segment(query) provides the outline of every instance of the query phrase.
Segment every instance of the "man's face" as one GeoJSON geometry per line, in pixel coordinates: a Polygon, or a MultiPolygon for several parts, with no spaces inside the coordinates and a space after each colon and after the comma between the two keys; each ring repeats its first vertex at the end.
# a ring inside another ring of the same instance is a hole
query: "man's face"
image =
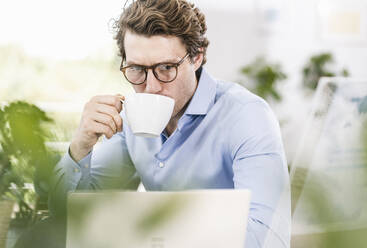
{"type": "MultiPolygon", "coordinates": [[[[179,62],[187,53],[185,46],[182,43],[179,38],[172,36],[157,36],[147,37],[127,31],[125,35],[124,43],[126,56],[126,65],[132,65],[130,64],[149,66],[155,64],[164,62],[175,63],[179,62]]],[[[138,85],[133,85],[134,90],[139,93],[149,93],[162,95],[170,97],[175,100],[175,105],[172,116],[175,117],[191,98],[196,90],[197,82],[195,72],[200,66],[202,61],[202,56],[200,53],[194,60],[192,63],[188,56],[179,67],[176,79],[169,83],[163,83],[156,79],[151,69],[148,73],[145,83],[138,85]]]]}

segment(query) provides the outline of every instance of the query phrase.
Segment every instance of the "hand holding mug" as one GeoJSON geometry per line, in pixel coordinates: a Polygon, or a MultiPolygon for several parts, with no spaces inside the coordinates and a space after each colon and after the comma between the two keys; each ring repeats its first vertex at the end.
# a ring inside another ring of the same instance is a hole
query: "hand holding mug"
{"type": "Polygon", "coordinates": [[[72,140],[70,147],[70,154],[75,161],[79,161],[91,151],[93,147],[97,142],[99,137],[104,134],[107,138],[111,138],[116,133],[122,131],[122,119],[119,114],[122,109],[122,105],[121,100],[124,100],[124,96],[120,95],[113,96],[113,95],[94,96],[90,101],[85,104],[79,126],[72,140]]]}

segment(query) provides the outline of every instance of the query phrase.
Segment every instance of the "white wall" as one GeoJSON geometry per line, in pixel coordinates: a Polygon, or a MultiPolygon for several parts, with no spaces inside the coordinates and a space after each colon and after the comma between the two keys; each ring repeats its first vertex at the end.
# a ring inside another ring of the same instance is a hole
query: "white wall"
{"type": "MultiPolygon", "coordinates": [[[[273,104],[272,106],[283,125],[282,130],[285,146],[290,163],[299,143],[299,138],[307,118],[313,96],[306,96],[301,86],[302,68],[310,56],[322,52],[332,52],[336,62],[334,67],[339,70],[346,66],[352,77],[367,78],[367,42],[357,44],[349,43],[344,44],[321,39],[318,7],[321,1],[329,0],[297,0],[231,1],[224,8],[222,3],[206,0],[196,0],[197,4],[207,16],[208,36],[211,43],[208,50],[208,60],[206,68],[215,76],[224,79],[238,81],[241,77],[238,69],[250,62],[258,55],[265,54],[270,61],[281,63],[288,78],[280,87],[284,99],[282,103],[277,105],[273,104]],[[277,16],[271,15],[272,9],[277,11],[277,16]]],[[[334,0],[333,4],[343,2],[350,6],[358,4],[367,8],[367,0],[334,0]]]]}
{"type": "MultiPolygon", "coordinates": [[[[250,61],[257,55],[263,54],[275,61],[281,61],[285,69],[292,79],[299,81],[300,70],[310,56],[323,51],[329,51],[333,53],[337,62],[336,67],[346,66],[354,77],[367,77],[367,71],[364,66],[367,60],[367,43],[349,44],[341,44],[320,40],[318,14],[317,10],[319,2],[325,0],[269,0],[270,4],[259,4],[257,0],[230,1],[224,3],[205,0],[196,0],[195,2],[204,13],[207,19],[208,30],[207,34],[211,43],[209,47],[207,68],[220,77],[231,80],[237,78],[238,68],[250,61]],[[272,19],[277,25],[271,24],[267,17],[263,17],[268,9],[272,8],[278,11],[278,16],[272,19]],[[222,60],[233,62],[223,67],[222,60]],[[262,31],[264,27],[269,29],[262,31]]],[[[349,0],[350,6],[362,2],[361,6],[365,7],[367,13],[367,0],[349,0]]],[[[348,0],[334,0],[340,2],[348,0]]]]}
{"type": "MultiPolygon", "coordinates": [[[[278,60],[283,64],[286,71],[289,76],[289,79],[282,89],[286,97],[281,106],[276,107],[279,117],[289,120],[289,125],[282,129],[289,161],[292,160],[294,154],[298,146],[299,138],[307,118],[312,99],[311,97],[305,97],[301,89],[301,69],[310,56],[322,52],[331,52],[334,56],[335,62],[334,67],[339,70],[344,66],[348,69],[352,77],[363,78],[367,78],[367,72],[366,68],[367,60],[367,42],[351,43],[342,43],[335,41],[326,40],[321,38],[318,12],[319,0],[293,0],[290,6],[291,16],[291,24],[288,28],[290,34],[270,36],[268,40],[267,55],[273,60],[278,60]]],[[[350,1],[350,6],[359,1],[350,1]]],[[[365,9],[367,12],[367,1],[365,1],[365,9]]]]}
{"type": "Polygon", "coordinates": [[[210,42],[207,53],[207,60],[206,69],[214,76],[226,80],[237,80],[241,77],[239,71],[241,67],[248,63],[259,53],[264,50],[265,46],[254,33],[256,30],[256,14],[254,8],[253,0],[239,0],[223,1],[201,0],[194,1],[205,15],[208,28],[207,35],[210,42]]]}
{"type": "Polygon", "coordinates": [[[208,50],[208,60],[206,68],[216,77],[227,80],[238,80],[241,76],[239,72],[240,68],[249,63],[259,54],[265,50],[266,46],[265,41],[254,35],[255,31],[255,13],[245,9],[237,11],[231,11],[225,12],[218,10],[207,10],[206,13],[208,29],[207,33],[210,44],[208,50]]]}

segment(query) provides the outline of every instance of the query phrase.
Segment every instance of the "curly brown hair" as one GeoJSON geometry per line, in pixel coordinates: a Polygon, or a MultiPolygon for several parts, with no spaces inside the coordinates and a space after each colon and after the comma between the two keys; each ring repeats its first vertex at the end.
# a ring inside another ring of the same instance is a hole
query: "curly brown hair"
{"type": "Polygon", "coordinates": [[[119,50],[120,55],[124,61],[126,57],[124,45],[124,40],[127,29],[128,30],[137,34],[149,37],[156,35],[176,36],[181,40],[190,56],[191,59],[200,53],[204,54],[202,65],[206,63],[206,52],[209,42],[205,35],[207,28],[204,15],[195,5],[184,0],[135,0],[124,10],[118,20],[114,21],[115,37],[119,50]]]}

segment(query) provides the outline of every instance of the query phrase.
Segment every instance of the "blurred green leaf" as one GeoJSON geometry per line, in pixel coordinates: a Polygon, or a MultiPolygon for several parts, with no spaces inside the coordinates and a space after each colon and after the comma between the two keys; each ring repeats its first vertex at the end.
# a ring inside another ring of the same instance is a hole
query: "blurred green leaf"
{"type": "Polygon", "coordinates": [[[49,180],[52,170],[58,159],[57,154],[47,148],[45,143],[50,134],[49,127],[45,128],[45,124],[53,123],[52,119],[47,116],[46,113],[34,105],[21,101],[16,101],[0,108],[0,187],[0,198],[11,199],[16,200],[19,210],[16,214],[16,218],[28,219],[30,222],[34,221],[38,210],[39,200],[47,201],[47,196],[49,180]],[[24,187],[26,184],[33,185],[36,189],[24,187]]]}
{"type": "Polygon", "coordinates": [[[282,70],[280,64],[273,64],[269,63],[262,57],[258,57],[254,62],[242,68],[241,69],[241,73],[245,75],[250,84],[244,85],[249,88],[251,91],[265,99],[272,98],[277,101],[281,101],[283,96],[278,92],[277,87],[278,82],[285,80],[287,78],[286,74],[282,70]]]}
{"type": "MultiPolygon", "coordinates": [[[[323,77],[332,77],[337,76],[337,73],[333,71],[329,68],[334,62],[333,54],[329,53],[320,53],[322,54],[315,55],[311,57],[307,63],[303,68],[302,73],[303,71],[303,85],[304,87],[309,89],[314,90],[316,89],[320,78],[323,77]]],[[[349,74],[348,70],[344,68],[338,75],[346,77],[350,75],[349,74]]]]}

